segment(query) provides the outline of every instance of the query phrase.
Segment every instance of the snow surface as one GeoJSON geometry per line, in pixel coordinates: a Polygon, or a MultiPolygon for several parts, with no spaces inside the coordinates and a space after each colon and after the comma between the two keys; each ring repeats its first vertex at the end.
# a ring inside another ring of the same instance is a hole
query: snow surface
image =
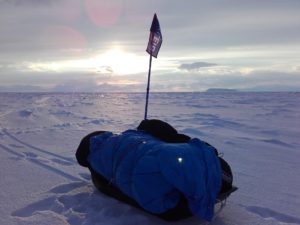
{"type": "MultiPolygon", "coordinates": [[[[74,93],[67,94],[27,93],[0,93],[0,189],[0,225],[53,225],[140,224],[170,224],[146,213],[110,198],[100,193],[93,187],[88,170],[78,165],[75,158],[75,152],[82,137],[95,130],[106,130],[117,132],[136,127],[143,118],[145,94],[96,94],[74,93]]],[[[240,188],[229,198],[225,207],[210,224],[218,225],[289,224],[300,224],[300,93],[151,93],[150,98],[148,118],[158,118],[168,122],[181,132],[208,142],[224,153],[224,157],[231,165],[234,175],[234,184],[240,188]]],[[[193,217],[174,224],[203,224],[207,223],[193,217]]]]}

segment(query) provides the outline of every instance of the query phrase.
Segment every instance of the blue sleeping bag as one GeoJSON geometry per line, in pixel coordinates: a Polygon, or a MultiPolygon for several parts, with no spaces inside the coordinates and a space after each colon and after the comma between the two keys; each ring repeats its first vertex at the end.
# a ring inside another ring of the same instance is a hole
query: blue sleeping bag
{"type": "Polygon", "coordinates": [[[192,213],[202,219],[211,220],[214,214],[214,206],[218,194],[221,188],[221,170],[220,163],[212,147],[198,139],[194,138],[185,143],[167,143],[143,131],[137,130],[128,130],[120,134],[114,134],[110,132],[105,132],[90,138],[90,146],[87,160],[90,166],[93,170],[101,175],[128,196],[136,201],[141,207],[150,212],[156,214],[162,213],[175,207],[183,194],[188,201],[188,205],[192,213]]]}

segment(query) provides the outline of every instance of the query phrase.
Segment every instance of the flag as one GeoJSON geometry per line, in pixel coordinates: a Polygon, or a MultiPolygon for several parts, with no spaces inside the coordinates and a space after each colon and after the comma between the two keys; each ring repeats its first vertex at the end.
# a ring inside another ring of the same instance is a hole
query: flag
{"type": "Polygon", "coordinates": [[[153,18],[152,24],[150,29],[150,33],[148,45],[146,50],[148,53],[156,58],[157,58],[158,53],[162,43],[162,36],[158,19],[156,13],[153,18]]]}

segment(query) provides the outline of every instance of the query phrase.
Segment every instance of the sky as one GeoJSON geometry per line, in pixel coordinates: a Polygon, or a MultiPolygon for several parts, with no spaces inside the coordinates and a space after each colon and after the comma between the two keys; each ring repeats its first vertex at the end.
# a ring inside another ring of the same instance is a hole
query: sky
{"type": "Polygon", "coordinates": [[[163,38],[163,42],[157,58],[153,58],[150,91],[157,92],[204,91],[211,88],[233,89],[249,91],[300,91],[300,0],[294,0],[190,0],[184,1],[178,0],[45,0],[0,0],[0,91],[33,92],[37,91],[74,92],[79,91],[90,92],[142,92],[146,90],[149,60],[149,56],[146,51],[149,35],[149,31],[154,13],[157,13],[163,38]]]}

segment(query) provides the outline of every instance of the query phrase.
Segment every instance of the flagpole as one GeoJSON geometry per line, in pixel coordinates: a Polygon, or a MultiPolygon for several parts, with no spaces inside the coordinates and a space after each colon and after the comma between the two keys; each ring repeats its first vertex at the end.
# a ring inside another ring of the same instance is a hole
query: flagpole
{"type": "Polygon", "coordinates": [[[158,21],[156,13],[155,12],[153,19],[150,30],[150,33],[148,45],[146,51],[149,53],[150,57],[149,61],[148,80],[146,94],[146,100],[145,109],[144,120],[148,119],[147,118],[148,104],[150,85],[150,78],[151,74],[152,58],[154,56],[156,58],[162,42],[162,37],[160,29],[159,21],[158,21]]]}
{"type": "Polygon", "coordinates": [[[149,64],[148,77],[147,89],[146,94],[146,100],[145,109],[144,120],[148,119],[147,118],[148,104],[149,95],[150,83],[151,70],[152,62],[152,54],[150,54],[149,64]]]}

